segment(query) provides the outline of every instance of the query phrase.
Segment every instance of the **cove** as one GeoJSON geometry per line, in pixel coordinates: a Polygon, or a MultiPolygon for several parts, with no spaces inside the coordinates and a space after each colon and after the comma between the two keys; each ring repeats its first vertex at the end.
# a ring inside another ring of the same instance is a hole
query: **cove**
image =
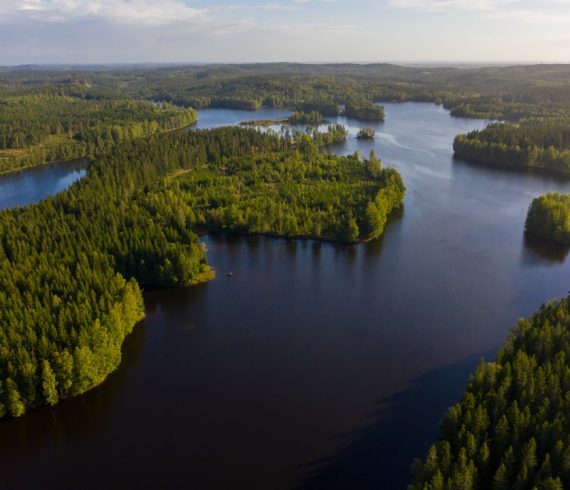
{"type": "MultiPolygon", "coordinates": [[[[404,211],[392,220],[382,240],[354,247],[267,238],[212,235],[205,237],[209,260],[219,272],[216,281],[193,288],[146,292],[147,316],[124,344],[124,362],[106,383],[86,395],[31,412],[21,419],[0,421],[0,466],[3,488],[232,488],[265,489],[316,488],[324,489],[405,488],[411,458],[423,454],[437,433],[437,425],[447,407],[459,397],[468,376],[481,356],[492,357],[518,317],[532,313],[544,300],[567,294],[569,271],[566,249],[524,237],[525,212],[533,197],[549,191],[570,192],[570,181],[534,173],[484,168],[453,159],[451,145],[454,135],[484,126],[485,122],[453,118],[439,106],[412,103],[386,106],[387,122],[374,125],[378,137],[373,141],[356,140],[357,129],[371,124],[338,118],[349,127],[349,141],[329,151],[344,153],[376,151],[385,164],[392,164],[403,174],[408,190],[404,211]]],[[[254,118],[212,109],[200,113],[200,120],[221,125],[254,118]]]]}
{"type": "Polygon", "coordinates": [[[0,175],[0,210],[18,206],[23,206],[35,203],[64,190],[76,181],[85,176],[88,163],[85,159],[67,162],[47,164],[16,172],[0,175]]]}

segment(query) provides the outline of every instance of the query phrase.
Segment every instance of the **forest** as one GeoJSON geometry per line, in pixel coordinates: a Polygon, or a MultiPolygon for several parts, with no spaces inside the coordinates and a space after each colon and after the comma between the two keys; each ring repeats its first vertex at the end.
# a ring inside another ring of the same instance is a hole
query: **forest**
{"type": "Polygon", "coordinates": [[[250,129],[226,128],[206,131],[168,132],[141,139],[124,140],[92,163],[87,176],[66,191],[39,204],[0,213],[0,341],[0,416],[19,416],[31,408],[82,393],[101,382],[120,362],[122,341],[144,315],[141,287],[187,286],[211,279],[213,274],[195,231],[200,228],[247,233],[267,233],[283,236],[301,236],[348,242],[373,238],[381,234],[391,210],[401,205],[405,189],[397,171],[383,168],[373,153],[368,160],[361,156],[339,157],[320,153],[318,143],[307,134],[298,134],[296,142],[250,129]]]}
{"type": "Polygon", "coordinates": [[[373,152],[367,160],[358,154],[343,157],[319,152],[318,147],[308,135],[304,135],[297,150],[277,152],[258,152],[254,154],[230,158],[184,174],[173,180],[151,199],[158,199],[160,209],[166,205],[185,210],[185,214],[192,216],[195,226],[200,230],[281,236],[343,242],[354,242],[373,239],[381,235],[391,212],[402,205],[405,189],[400,175],[392,168],[383,168],[373,152]]]}
{"type": "Polygon", "coordinates": [[[528,212],[525,226],[527,232],[531,233],[544,238],[564,244],[570,244],[570,194],[550,193],[549,194],[535,198],[531,204],[528,212]]]}
{"type": "Polygon", "coordinates": [[[306,112],[301,111],[297,111],[289,117],[288,120],[289,124],[294,125],[301,125],[318,126],[324,122],[324,117],[320,112],[316,111],[306,112]]]}
{"type": "Polygon", "coordinates": [[[570,108],[570,70],[567,65],[550,65],[487,67],[434,67],[430,68],[384,64],[336,64],[308,65],[289,63],[219,65],[175,65],[158,68],[144,67],[115,68],[102,66],[53,68],[22,67],[0,68],[0,96],[48,93],[104,99],[118,96],[136,99],[170,102],[175,105],[198,108],[221,107],[254,110],[263,107],[293,108],[306,112],[317,111],[326,117],[336,116],[343,105],[353,111],[366,107],[375,108],[374,103],[415,101],[442,104],[457,116],[518,122],[524,119],[565,116],[570,108]]]}
{"type": "Polygon", "coordinates": [[[535,121],[518,124],[492,124],[480,131],[476,131],[456,137],[454,144],[454,151],[457,156],[484,163],[527,168],[535,168],[560,173],[570,173],[570,117],[568,120],[554,121],[535,121]]]}
{"type": "Polygon", "coordinates": [[[431,447],[423,461],[417,460],[414,464],[415,481],[408,490],[487,489],[493,490],[512,489],[562,490],[570,487],[570,362],[570,321],[569,298],[545,304],[534,316],[519,321],[493,363],[482,361],[469,382],[461,401],[450,408],[441,425],[439,440],[431,447]]]}
{"type": "Polygon", "coordinates": [[[95,157],[112,146],[126,140],[148,136],[155,133],[180,128],[196,122],[196,112],[192,109],[182,109],[166,104],[158,104],[147,101],[118,98],[100,99],[72,96],[47,94],[43,94],[0,97],[0,173],[17,170],[49,162],[68,160],[85,157],[95,157]]]}

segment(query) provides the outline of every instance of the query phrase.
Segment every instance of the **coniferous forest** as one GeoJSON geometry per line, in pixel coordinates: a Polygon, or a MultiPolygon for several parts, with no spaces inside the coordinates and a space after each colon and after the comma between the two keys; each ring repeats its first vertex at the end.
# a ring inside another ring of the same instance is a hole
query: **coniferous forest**
{"type": "Polygon", "coordinates": [[[570,322],[569,299],[546,303],[533,317],[519,321],[494,362],[482,362],[470,380],[461,401],[450,408],[441,425],[441,437],[429,450],[425,459],[414,463],[415,480],[409,490],[482,489],[529,489],[561,490],[570,487],[570,362],[570,322]]]}
{"type": "Polygon", "coordinates": [[[17,170],[49,162],[68,160],[90,156],[94,157],[114,145],[129,139],[141,138],[155,133],[180,128],[196,122],[196,112],[191,109],[182,109],[166,104],[154,104],[148,101],[111,98],[101,99],[45,93],[41,94],[0,97],[0,173],[17,170]]]}
{"type": "Polygon", "coordinates": [[[566,120],[558,122],[551,121],[514,124],[493,124],[482,130],[459,136],[454,140],[454,149],[457,156],[488,164],[541,169],[561,173],[570,173],[570,124],[566,120]]]}

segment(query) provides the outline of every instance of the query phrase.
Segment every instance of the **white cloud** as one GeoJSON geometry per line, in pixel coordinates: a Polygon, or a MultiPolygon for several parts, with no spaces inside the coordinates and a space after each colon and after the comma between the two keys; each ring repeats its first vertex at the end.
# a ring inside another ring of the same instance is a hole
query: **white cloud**
{"type": "Polygon", "coordinates": [[[26,21],[43,22],[67,22],[81,20],[103,19],[109,22],[124,23],[137,23],[145,25],[161,25],[178,22],[193,21],[203,19],[207,11],[203,9],[194,8],[179,0],[0,0],[0,22],[7,23],[26,21]]]}
{"type": "Polygon", "coordinates": [[[478,12],[489,17],[506,20],[510,19],[530,23],[557,24],[570,23],[570,0],[442,0],[389,0],[388,5],[394,8],[416,10],[430,12],[471,11],[478,12]]]}
{"type": "Polygon", "coordinates": [[[299,8],[298,2],[294,2],[292,3],[262,3],[255,5],[255,8],[265,10],[274,10],[278,11],[281,10],[295,10],[299,8]]]}
{"type": "Polygon", "coordinates": [[[0,64],[68,62],[203,61],[256,61],[423,60],[443,59],[464,60],[549,59],[568,60],[566,36],[566,25],[570,25],[570,0],[235,0],[234,4],[222,3],[218,0],[0,0],[0,64]],[[411,13],[416,11],[433,13],[429,20],[411,13]],[[454,22],[450,22],[443,12],[455,12],[454,22]],[[557,36],[557,40],[546,41],[548,35],[557,36]]]}
{"type": "Polygon", "coordinates": [[[399,8],[404,8],[428,11],[444,11],[456,9],[465,10],[491,11],[504,6],[519,2],[519,0],[390,0],[389,4],[394,7],[399,8]]]}

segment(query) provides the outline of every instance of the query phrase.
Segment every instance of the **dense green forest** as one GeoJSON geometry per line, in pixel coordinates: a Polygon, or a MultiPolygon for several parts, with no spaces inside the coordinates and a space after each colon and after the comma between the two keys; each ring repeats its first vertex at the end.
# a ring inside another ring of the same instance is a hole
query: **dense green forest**
{"type": "Polygon", "coordinates": [[[316,111],[306,112],[301,111],[297,111],[289,117],[288,120],[289,124],[296,125],[301,125],[318,126],[324,122],[324,117],[320,112],[316,111]]]}
{"type": "Polygon", "coordinates": [[[385,121],[385,115],[384,108],[380,106],[376,105],[364,105],[348,103],[342,112],[342,116],[343,115],[350,118],[358,119],[366,121],[385,121]]]}
{"type": "Polygon", "coordinates": [[[372,239],[381,235],[391,211],[401,206],[405,191],[400,175],[392,168],[383,169],[377,157],[372,153],[369,159],[363,159],[359,154],[343,157],[319,152],[317,146],[308,135],[303,135],[297,150],[276,152],[261,152],[222,160],[184,174],[163,187],[160,193],[152,198],[160,203],[156,211],[168,204],[190,216],[198,228],[215,231],[262,234],[346,242],[372,239]]]}
{"type": "Polygon", "coordinates": [[[454,142],[454,151],[457,156],[485,163],[522,167],[537,168],[562,173],[570,173],[570,120],[552,121],[548,119],[544,121],[535,121],[518,124],[493,124],[480,131],[473,131],[466,135],[459,135],[454,142]]]}
{"type": "Polygon", "coordinates": [[[177,105],[199,108],[212,107],[239,108],[253,110],[263,106],[296,108],[308,112],[316,110],[326,117],[337,115],[342,106],[361,107],[374,107],[373,102],[423,101],[443,104],[456,115],[513,121],[534,117],[541,117],[565,114],[570,108],[570,68],[566,65],[547,65],[492,67],[406,67],[387,64],[334,64],[312,65],[276,63],[271,64],[215,65],[188,65],[153,67],[136,66],[126,67],[66,67],[49,69],[34,67],[0,68],[0,95],[46,93],[107,98],[120,94],[125,97],[170,102],[177,105]]]}
{"type": "Polygon", "coordinates": [[[123,99],[97,99],[48,94],[0,97],[0,173],[24,168],[44,163],[97,155],[114,145],[128,139],[133,139],[189,125],[196,121],[196,112],[190,108],[185,110],[166,104],[154,104],[147,101],[123,99]]]}
{"type": "Polygon", "coordinates": [[[214,273],[207,264],[205,251],[193,230],[201,227],[238,232],[267,233],[288,236],[304,236],[349,242],[381,235],[389,212],[402,203],[404,189],[400,176],[392,169],[383,169],[374,154],[367,160],[359,156],[339,157],[321,154],[318,143],[307,134],[298,134],[294,143],[279,136],[240,128],[226,128],[218,130],[162,133],[144,139],[124,140],[92,164],[86,177],[66,191],[39,204],[0,213],[0,370],[0,415],[18,416],[33,406],[56,403],[60,399],[79,394],[101,382],[120,363],[122,341],[144,314],[140,286],[186,286],[210,279],[214,273]]]}
{"type": "Polygon", "coordinates": [[[534,199],[529,209],[526,221],[526,231],[545,238],[565,244],[570,244],[570,194],[550,193],[534,199]]]}
{"type": "Polygon", "coordinates": [[[442,424],[440,440],[430,448],[424,461],[415,461],[416,481],[408,488],[417,490],[478,489],[562,490],[570,487],[570,327],[569,299],[545,304],[532,318],[520,320],[494,362],[482,362],[470,380],[462,400],[450,408],[442,424]]]}

